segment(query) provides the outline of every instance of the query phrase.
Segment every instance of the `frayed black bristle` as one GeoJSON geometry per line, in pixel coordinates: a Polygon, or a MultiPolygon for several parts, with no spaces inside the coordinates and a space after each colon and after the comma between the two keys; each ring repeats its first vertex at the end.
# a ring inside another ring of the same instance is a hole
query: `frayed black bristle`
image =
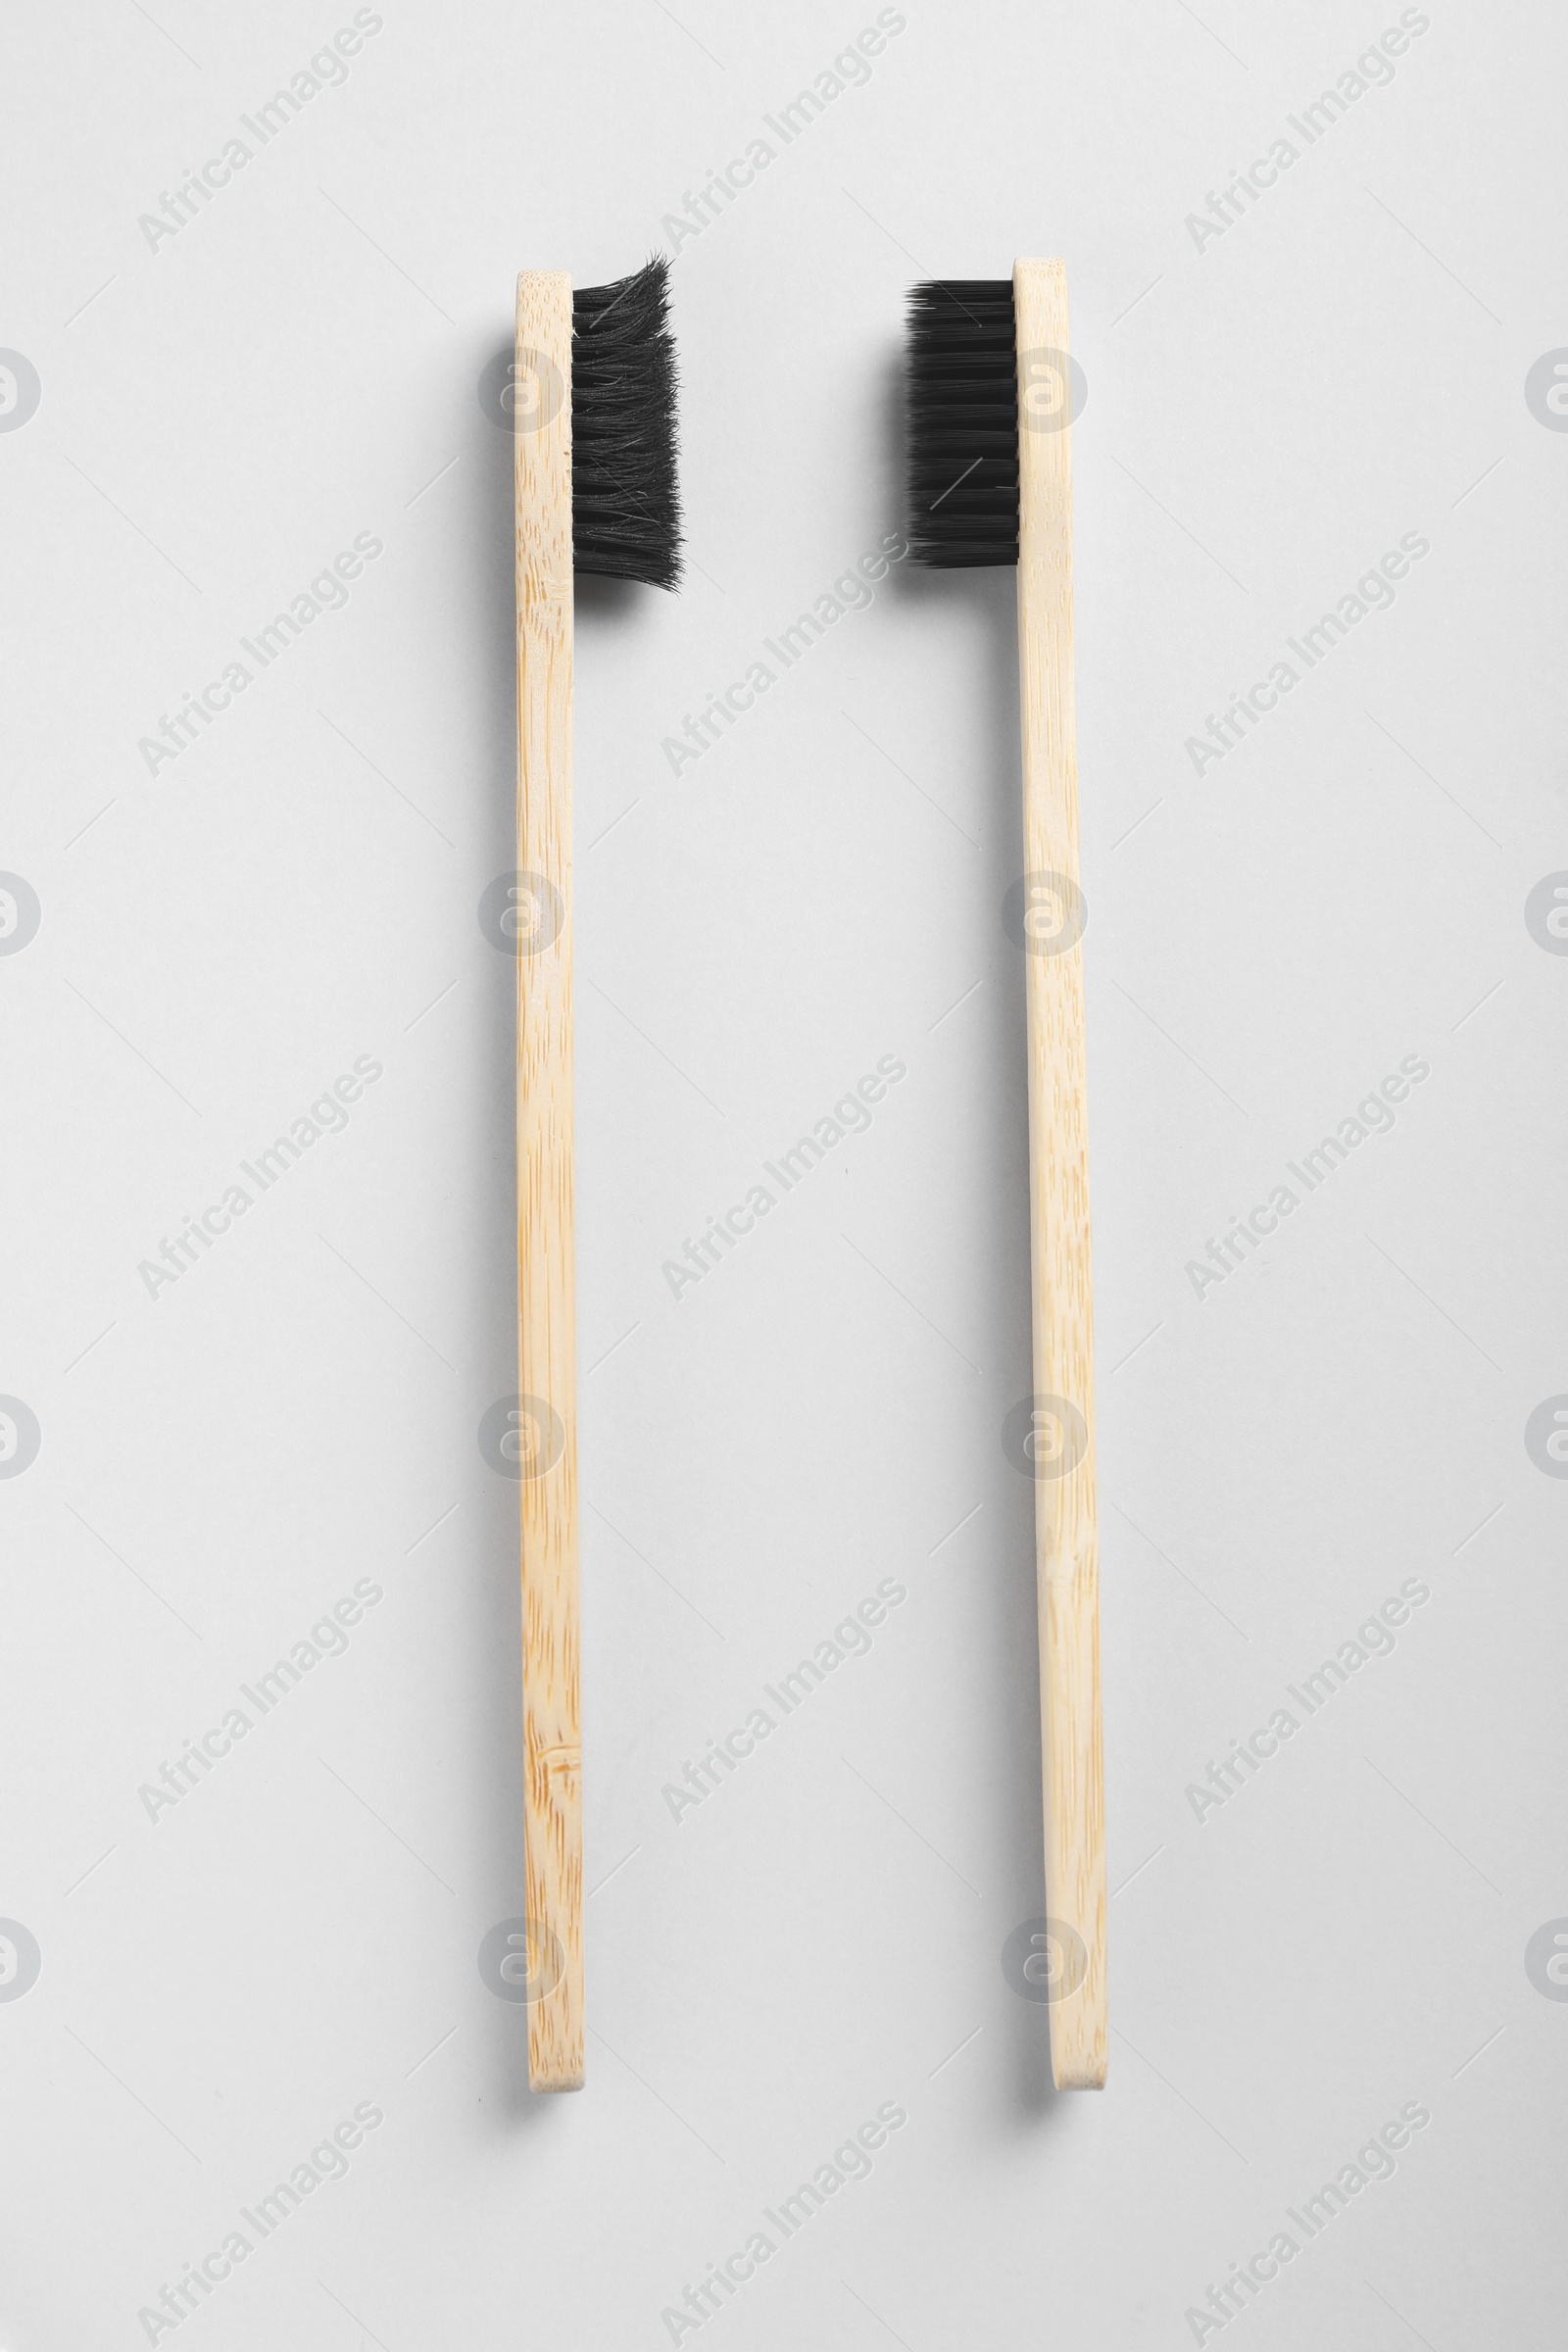
{"type": "Polygon", "coordinates": [[[571,385],[573,563],[576,570],[632,579],[673,590],[680,578],[680,534],[675,464],[676,358],[666,321],[668,262],[657,256],[641,270],[612,285],[574,289],[571,385]]]}
{"type": "Polygon", "coordinates": [[[908,542],[913,563],[941,567],[1017,564],[1018,557],[1018,441],[1014,303],[1011,280],[994,281],[928,281],[911,288],[907,320],[908,542]]]}

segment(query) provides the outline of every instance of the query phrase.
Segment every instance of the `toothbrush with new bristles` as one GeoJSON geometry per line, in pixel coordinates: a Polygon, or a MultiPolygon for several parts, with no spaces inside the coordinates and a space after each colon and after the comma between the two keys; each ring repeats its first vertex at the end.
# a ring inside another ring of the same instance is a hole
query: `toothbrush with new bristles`
{"type": "Polygon", "coordinates": [[[912,289],[908,336],[910,560],[940,567],[1016,564],[1021,710],[1034,1387],[1026,1453],[1034,1469],[1040,1637],[1050,2034],[1054,2079],[1058,2088],[1102,2088],[1107,2064],[1104,1838],[1100,1688],[1087,1112],[1073,675],[1070,437],[1071,394],[1064,265],[1058,261],[1019,260],[1010,281],[940,281],[912,289]]]}
{"type": "Polygon", "coordinates": [[[667,264],[658,258],[627,280],[575,291],[564,273],[529,270],[517,278],[514,373],[517,725],[517,880],[516,1114],[519,1403],[514,1423],[520,1469],[529,2081],[535,2091],[579,2089],[584,2080],[583,1911],[573,1199],[571,742],[574,568],[674,588],[680,571],[674,455],[675,354],[665,323],[667,264]]]}

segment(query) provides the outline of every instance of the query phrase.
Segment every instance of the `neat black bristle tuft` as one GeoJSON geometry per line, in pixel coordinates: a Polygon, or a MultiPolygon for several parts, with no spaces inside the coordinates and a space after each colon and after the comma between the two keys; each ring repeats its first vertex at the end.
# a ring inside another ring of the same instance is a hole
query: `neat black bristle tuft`
{"type": "Polygon", "coordinates": [[[632,579],[673,590],[680,578],[680,534],[675,465],[676,358],[666,321],[668,262],[657,255],[641,271],[608,286],[574,289],[571,385],[573,563],[576,570],[632,579]]]}
{"type": "Polygon", "coordinates": [[[1017,564],[1018,557],[1018,435],[1013,283],[1003,281],[928,281],[911,288],[907,320],[908,542],[913,563],[941,567],[1017,564]]]}

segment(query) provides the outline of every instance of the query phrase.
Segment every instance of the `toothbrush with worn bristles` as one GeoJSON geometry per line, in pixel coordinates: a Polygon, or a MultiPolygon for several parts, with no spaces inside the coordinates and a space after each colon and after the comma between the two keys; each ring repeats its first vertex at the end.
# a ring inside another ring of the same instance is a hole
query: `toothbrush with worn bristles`
{"type": "Polygon", "coordinates": [[[908,338],[910,559],[941,567],[1016,564],[1021,710],[1034,1383],[1026,1451],[1034,1469],[1040,1634],[1050,2031],[1054,2080],[1059,2088],[1102,2088],[1107,2062],[1104,1838],[1100,1686],[1087,1113],[1074,711],[1070,451],[1071,378],[1064,265],[1058,261],[1017,261],[1010,281],[937,281],[912,289],[908,338]]]}
{"type": "Polygon", "coordinates": [[[584,2080],[583,1907],[575,1377],[571,937],[571,734],[574,568],[674,588],[680,571],[674,455],[675,354],[665,321],[667,264],[657,259],[627,280],[575,291],[563,272],[527,271],[517,277],[514,377],[517,722],[517,876],[516,1116],[519,1400],[514,1433],[520,1477],[529,2081],[535,2091],[579,2089],[584,2080]]]}

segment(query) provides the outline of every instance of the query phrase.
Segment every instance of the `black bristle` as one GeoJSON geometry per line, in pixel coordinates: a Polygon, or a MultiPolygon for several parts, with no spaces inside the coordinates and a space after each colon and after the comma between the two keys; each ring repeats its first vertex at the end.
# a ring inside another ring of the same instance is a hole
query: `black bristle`
{"type": "Polygon", "coordinates": [[[907,320],[908,542],[913,563],[941,567],[1017,564],[1018,557],[1018,436],[1013,283],[1003,281],[927,281],[911,287],[907,320]]]}
{"type": "Polygon", "coordinates": [[[673,590],[680,578],[680,534],[675,464],[676,358],[666,321],[668,262],[656,256],[643,270],[612,285],[573,289],[573,333],[571,377],[573,563],[578,571],[622,577],[673,590]]]}

